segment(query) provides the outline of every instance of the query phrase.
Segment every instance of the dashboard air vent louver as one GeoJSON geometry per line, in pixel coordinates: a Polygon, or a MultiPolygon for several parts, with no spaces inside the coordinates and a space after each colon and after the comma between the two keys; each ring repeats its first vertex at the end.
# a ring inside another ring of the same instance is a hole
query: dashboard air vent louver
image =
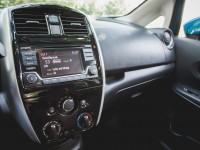
{"type": "Polygon", "coordinates": [[[21,12],[15,12],[14,15],[14,21],[16,32],[18,35],[25,34],[31,35],[40,34],[48,34],[48,29],[46,20],[45,15],[44,13],[35,13],[25,12],[27,11],[21,12]]]}
{"type": "Polygon", "coordinates": [[[168,49],[172,49],[174,46],[174,37],[172,31],[168,29],[166,29],[163,33],[163,41],[165,45],[166,45],[168,49]]]}
{"type": "Polygon", "coordinates": [[[61,16],[62,26],[63,24],[63,29],[65,34],[72,34],[77,35],[84,34],[88,34],[87,25],[86,27],[85,17],[81,16],[67,16],[61,15],[60,18],[61,16]]]}

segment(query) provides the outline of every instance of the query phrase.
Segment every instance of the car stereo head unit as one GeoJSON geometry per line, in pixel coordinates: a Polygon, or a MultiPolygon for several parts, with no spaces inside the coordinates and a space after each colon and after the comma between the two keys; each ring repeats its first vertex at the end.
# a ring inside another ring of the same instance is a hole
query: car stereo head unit
{"type": "Polygon", "coordinates": [[[98,77],[98,71],[95,56],[92,47],[89,45],[85,45],[84,47],[58,48],[54,48],[32,47],[20,47],[21,59],[22,74],[23,82],[25,87],[30,87],[60,83],[71,81],[98,77]]]}
{"type": "Polygon", "coordinates": [[[48,77],[61,76],[77,74],[81,74],[84,73],[82,60],[81,57],[80,50],[76,50],[60,51],[41,51],[39,50],[38,52],[40,65],[41,73],[42,77],[48,77]]]}

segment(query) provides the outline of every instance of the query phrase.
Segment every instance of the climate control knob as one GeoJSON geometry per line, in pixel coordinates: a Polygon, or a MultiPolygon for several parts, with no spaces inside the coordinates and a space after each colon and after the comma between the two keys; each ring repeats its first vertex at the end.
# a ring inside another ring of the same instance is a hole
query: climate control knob
{"type": "Polygon", "coordinates": [[[77,120],[77,126],[81,129],[86,130],[90,128],[92,126],[93,122],[93,118],[91,114],[92,113],[88,113],[86,112],[81,114],[80,114],[77,120]]]}
{"type": "Polygon", "coordinates": [[[59,112],[64,115],[68,115],[72,113],[75,109],[75,103],[74,99],[70,96],[65,96],[59,100],[57,105],[58,107],[59,112]]]}
{"type": "Polygon", "coordinates": [[[62,107],[65,112],[70,112],[74,109],[75,103],[74,105],[74,100],[72,98],[70,99],[71,98],[67,99],[63,102],[62,107]]]}
{"type": "Polygon", "coordinates": [[[46,139],[53,140],[55,140],[59,138],[61,134],[61,124],[55,121],[50,121],[52,122],[48,122],[43,128],[43,133],[46,139]]]}

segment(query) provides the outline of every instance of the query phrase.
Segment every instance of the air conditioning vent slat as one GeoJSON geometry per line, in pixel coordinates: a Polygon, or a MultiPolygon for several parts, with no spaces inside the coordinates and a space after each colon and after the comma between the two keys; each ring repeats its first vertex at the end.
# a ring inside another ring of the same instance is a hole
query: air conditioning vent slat
{"type": "Polygon", "coordinates": [[[62,20],[63,22],[68,23],[74,22],[75,23],[80,23],[85,24],[85,22],[84,21],[80,21],[68,20],[62,20]]]}
{"type": "Polygon", "coordinates": [[[48,29],[46,20],[45,15],[44,13],[32,14],[28,13],[25,11],[19,11],[21,12],[14,13],[14,21],[15,25],[16,33],[20,35],[21,34],[33,34],[31,35],[38,34],[48,34],[48,29]]]}
{"type": "MultiPolygon", "coordinates": [[[[23,23],[15,23],[15,27],[16,26],[26,25],[27,26],[31,24],[23,23]]],[[[45,23],[40,23],[41,27],[43,25],[44,26],[48,25],[45,23]]]]}
{"type": "Polygon", "coordinates": [[[65,34],[72,34],[77,35],[84,34],[88,34],[88,29],[86,25],[85,18],[84,16],[67,16],[61,15],[60,18],[61,16],[62,26],[63,24],[63,29],[65,34]]]}

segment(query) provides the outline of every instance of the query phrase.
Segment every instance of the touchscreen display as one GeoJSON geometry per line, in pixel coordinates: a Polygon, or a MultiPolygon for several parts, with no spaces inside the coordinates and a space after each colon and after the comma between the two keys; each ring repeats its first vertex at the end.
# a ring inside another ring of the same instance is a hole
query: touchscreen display
{"type": "Polygon", "coordinates": [[[46,77],[61,76],[75,74],[82,73],[83,69],[80,52],[79,50],[67,51],[63,51],[59,50],[61,51],[41,51],[38,53],[39,55],[41,69],[42,77],[46,77]]]}

